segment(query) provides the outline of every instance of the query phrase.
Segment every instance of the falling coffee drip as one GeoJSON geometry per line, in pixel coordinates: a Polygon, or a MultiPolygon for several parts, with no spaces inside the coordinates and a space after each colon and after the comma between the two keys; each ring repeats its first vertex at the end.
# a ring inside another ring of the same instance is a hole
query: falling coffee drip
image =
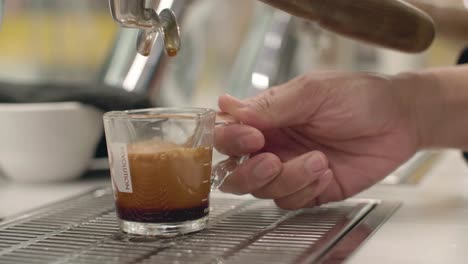
{"type": "Polygon", "coordinates": [[[165,9],[160,12],[159,17],[153,9],[150,16],[153,21],[153,28],[149,29],[140,29],[140,31],[137,40],[137,52],[144,56],[149,56],[153,47],[153,45],[157,38],[158,34],[162,37],[164,45],[165,52],[168,56],[173,57],[177,55],[180,49],[181,44],[180,37],[180,31],[176,17],[172,10],[168,9],[165,9]]]}
{"type": "Polygon", "coordinates": [[[169,48],[171,47],[167,48],[166,46],[166,52],[169,57],[174,57],[178,54],[178,50],[174,48],[169,48]]]}
{"type": "Polygon", "coordinates": [[[176,56],[181,47],[180,32],[179,26],[175,15],[171,9],[165,9],[160,12],[159,17],[161,27],[163,35],[166,54],[171,57],[176,56]]]}

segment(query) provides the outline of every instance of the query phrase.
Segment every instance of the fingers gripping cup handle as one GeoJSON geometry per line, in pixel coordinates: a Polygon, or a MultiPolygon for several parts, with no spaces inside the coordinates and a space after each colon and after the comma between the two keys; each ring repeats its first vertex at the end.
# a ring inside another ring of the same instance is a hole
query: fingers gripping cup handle
{"type": "MultiPolygon", "coordinates": [[[[237,157],[231,157],[218,163],[214,165],[212,169],[211,180],[211,190],[215,190],[219,188],[224,182],[233,172],[237,167],[250,158],[250,154],[237,157]]],[[[232,124],[239,124],[240,122],[236,120],[231,116],[223,113],[217,113],[216,118],[215,126],[222,126],[232,124]]]]}

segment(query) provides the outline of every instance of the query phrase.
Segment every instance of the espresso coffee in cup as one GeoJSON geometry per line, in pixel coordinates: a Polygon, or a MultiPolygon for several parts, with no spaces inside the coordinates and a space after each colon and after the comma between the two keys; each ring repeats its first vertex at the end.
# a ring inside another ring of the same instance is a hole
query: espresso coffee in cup
{"type": "Polygon", "coordinates": [[[169,223],[200,219],[208,214],[208,197],[210,190],[212,148],[203,146],[192,148],[185,148],[163,142],[142,142],[128,146],[128,161],[133,193],[118,192],[116,199],[116,205],[117,213],[121,219],[134,222],[151,223],[169,223]]]}
{"type": "Polygon", "coordinates": [[[104,115],[104,122],[118,223],[123,232],[134,235],[162,236],[166,237],[191,233],[203,230],[208,226],[209,214],[209,195],[211,190],[217,189],[239,164],[246,160],[249,156],[231,157],[212,166],[215,127],[237,122],[232,117],[204,108],[155,108],[149,109],[109,112],[104,115]]]}
{"type": "Polygon", "coordinates": [[[128,172],[131,176],[132,193],[118,192],[116,196],[116,208],[118,216],[125,221],[148,223],[163,223],[180,222],[199,219],[207,215],[209,210],[208,198],[210,190],[211,164],[212,158],[212,148],[203,146],[192,148],[187,148],[161,141],[135,143],[128,146],[128,172]]]}

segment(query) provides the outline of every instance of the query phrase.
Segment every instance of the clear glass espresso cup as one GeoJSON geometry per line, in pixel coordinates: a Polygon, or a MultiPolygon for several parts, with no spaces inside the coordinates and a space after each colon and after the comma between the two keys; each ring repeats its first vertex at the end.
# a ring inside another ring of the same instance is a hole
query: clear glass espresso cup
{"type": "Polygon", "coordinates": [[[109,157],[109,161],[117,215],[121,230],[126,233],[139,235],[160,236],[173,236],[195,232],[206,228],[209,214],[209,195],[211,190],[218,188],[231,173],[233,169],[248,157],[231,158],[212,166],[213,146],[215,126],[236,122],[232,118],[216,113],[213,109],[197,108],[156,108],[152,109],[107,112],[103,117],[109,157]]]}

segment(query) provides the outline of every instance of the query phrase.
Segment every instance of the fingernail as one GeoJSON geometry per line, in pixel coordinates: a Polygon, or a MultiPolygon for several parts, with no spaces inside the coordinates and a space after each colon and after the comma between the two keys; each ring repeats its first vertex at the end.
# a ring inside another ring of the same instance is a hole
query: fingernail
{"type": "Polygon", "coordinates": [[[225,96],[229,98],[229,99],[233,104],[235,106],[241,108],[239,107],[244,107],[247,105],[244,102],[237,98],[229,94],[225,94],[225,96]]]}
{"type": "Polygon", "coordinates": [[[259,179],[268,179],[274,176],[278,173],[279,169],[278,165],[275,163],[267,159],[263,159],[254,169],[253,172],[253,176],[259,179]]]}
{"type": "Polygon", "coordinates": [[[327,167],[327,165],[326,161],[322,155],[320,154],[314,153],[316,154],[312,154],[309,158],[306,159],[305,164],[305,169],[306,173],[311,174],[319,172],[323,170],[327,167]]]}

